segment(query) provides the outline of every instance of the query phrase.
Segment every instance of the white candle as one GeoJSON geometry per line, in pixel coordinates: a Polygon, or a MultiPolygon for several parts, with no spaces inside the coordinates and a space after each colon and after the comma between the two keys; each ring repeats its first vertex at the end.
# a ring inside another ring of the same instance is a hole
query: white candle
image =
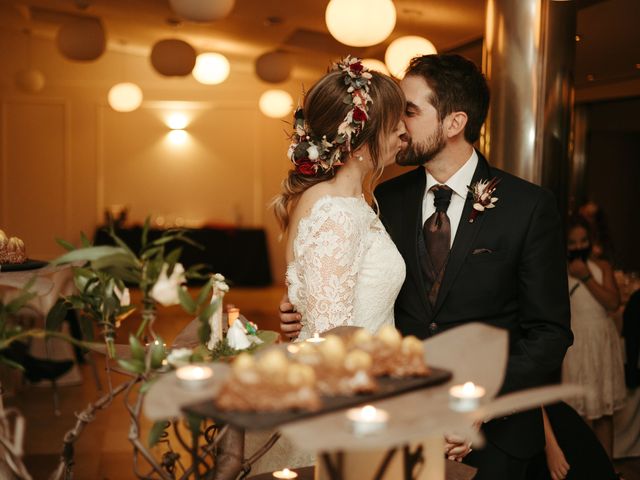
{"type": "Polygon", "coordinates": [[[298,353],[300,351],[300,347],[296,345],[292,344],[291,344],[287,346],[287,350],[290,354],[294,355],[298,353]]]}
{"type": "Polygon", "coordinates": [[[298,477],[297,473],[288,469],[289,468],[285,468],[282,470],[273,472],[273,477],[279,479],[294,479],[298,477]]]}
{"type": "Polygon", "coordinates": [[[315,332],[313,337],[311,338],[306,339],[306,342],[313,343],[320,343],[325,341],[327,339],[320,337],[320,336],[318,332],[315,332]]]}
{"type": "Polygon", "coordinates": [[[389,416],[386,410],[378,409],[370,405],[367,405],[361,408],[354,408],[347,411],[347,417],[350,421],[353,433],[357,436],[362,436],[372,434],[386,428],[389,416]]]}
{"type": "Polygon", "coordinates": [[[190,389],[202,389],[210,381],[213,375],[213,371],[209,366],[187,365],[176,369],[176,375],[179,383],[184,387],[190,389]]]}
{"type": "Polygon", "coordinates": [[[449,405],[451,409],[460,412],[467,412],[475,410],[479,407],[481,398],[485,395],[486,392],[484,388],[476,385],[472,382],[467,382],[463,385],[455,385],[450,388],[449,393],[449,405]]]}

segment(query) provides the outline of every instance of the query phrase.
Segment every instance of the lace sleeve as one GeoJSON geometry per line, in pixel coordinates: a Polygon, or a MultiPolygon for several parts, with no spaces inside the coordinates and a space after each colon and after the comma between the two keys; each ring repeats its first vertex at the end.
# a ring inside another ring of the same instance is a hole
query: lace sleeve
{"type": "Polygon", "coordinates": [[[328,203],[323,205],[306,219],[305,231],[300,235],[296,256],[298,260],[299,275],[306,290],[303,322],[307,324],[311,333],[324,331],[340,325],[348,325],[352,323],[354,297],[359,261],[363,247],[364,238],[359,230],[357,219],[353,212],[333,203],[328,203]]]}

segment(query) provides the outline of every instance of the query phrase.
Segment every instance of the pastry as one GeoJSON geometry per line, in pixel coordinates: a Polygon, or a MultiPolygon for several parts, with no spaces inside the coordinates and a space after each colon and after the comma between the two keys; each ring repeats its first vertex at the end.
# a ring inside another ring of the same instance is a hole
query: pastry
{"type": "Polygon", "coordinates": [[[27,261],[24,242],[20,238],[16,237],[8,238],[4,231],[0,230],[0,263],[9,264],[19,264],[27,261]]]}

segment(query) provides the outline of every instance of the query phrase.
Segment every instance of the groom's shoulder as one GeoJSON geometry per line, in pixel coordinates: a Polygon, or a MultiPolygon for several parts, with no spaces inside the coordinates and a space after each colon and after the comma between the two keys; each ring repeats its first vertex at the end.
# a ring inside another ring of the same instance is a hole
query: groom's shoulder
{"type": "Polygon", "coordinates": [[[389,197],[404,192],[408,188],[416,183],[420,174],[424,175],[424,170],[420,167],[419,167],[387,180],[376,187],[375,194],[378,199],[382,197],[389,197]]]}
{"type": "Polygon", "coordinates": [[[503,191],[508,190],[512,196],[515,196],[522,200],[528,199],[534,202],[543,197],[554,196],[549,190],[498,168],[491,167],[491,176],[500,179],[500,183],[497,188],[503,191]]]}

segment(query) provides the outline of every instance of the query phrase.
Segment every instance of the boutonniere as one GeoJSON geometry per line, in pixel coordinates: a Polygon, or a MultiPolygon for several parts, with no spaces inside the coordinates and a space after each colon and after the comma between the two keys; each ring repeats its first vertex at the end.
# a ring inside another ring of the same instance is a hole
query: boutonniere
{"type": "Polygon", "coordinates": [[[495,203],[498,201],[498,197],[492,196],[500,180],[495,177],[490,180],[480,180],[467,187],[473,198],[473,210],[469,219],[469,223],[473,223],[477,216],[485,211],[485,209],[491,209],[495,207],[495,203]]]}

